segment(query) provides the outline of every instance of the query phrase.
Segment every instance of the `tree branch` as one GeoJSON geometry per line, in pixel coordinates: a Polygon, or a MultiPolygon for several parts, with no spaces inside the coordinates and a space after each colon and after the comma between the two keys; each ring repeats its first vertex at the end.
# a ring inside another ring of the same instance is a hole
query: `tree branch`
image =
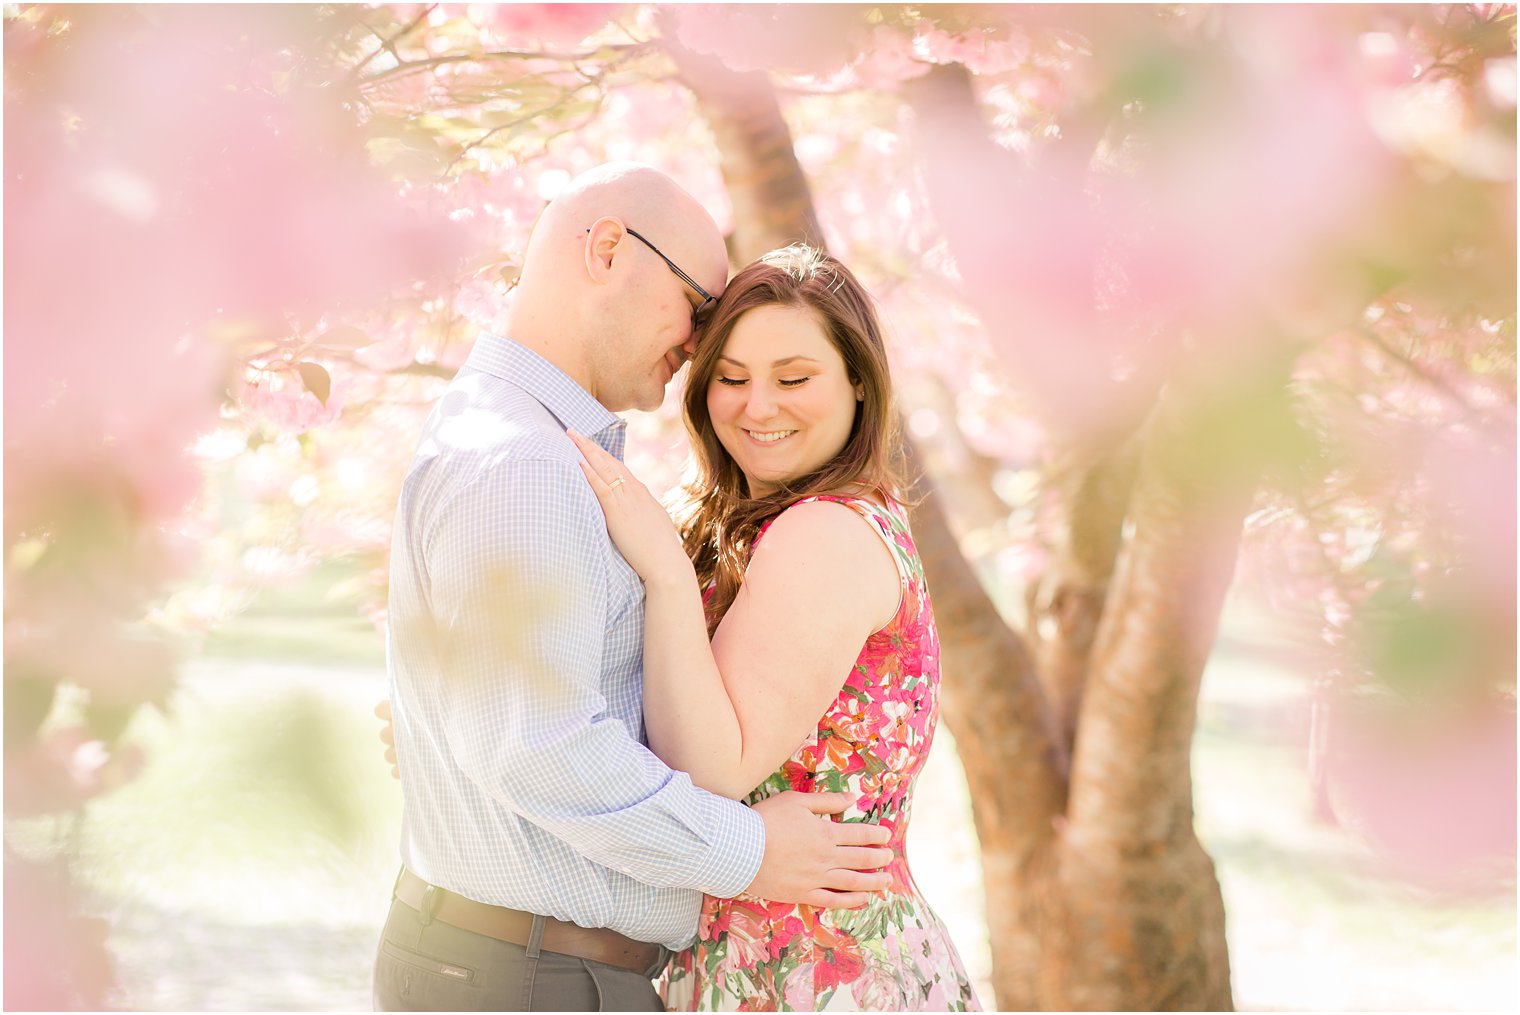
{"type": "MultiPolygon", "coordinates": [[[[528,121],[548,116],[565,107],[574,96],[589,88],[597,88],[601,82],[601,75],[590,75],[586,82],[565,92],[552,104],[511,121],[486,130],[481,136],[463,146],[439,175],[445,179],[469,152],[485,144],[492,137],[503,131],[517,127],[528,121]]],[[[590,122],[600,112],[603,93],[598,92],[596,104],[590,115],[579,124],[569,126],[545,135],[542,146],[546,149],[554,139],[590,122]]]]}
{"type": "Polygon", "coordinates": [[[1175,382],[1164,390],[1143,432],[1143,446],[1128,519],[1131,530],[1098,633],[1079,721],[1080,732],[1072,766],[1071,827],[1089,855],[1096,851],[1113,857],[1143,855],[1193,841],[1191,751],[1199,686],[1215,638],[1224,597],[1233,577],[1243,524],[1261,473],[1261,453],[1250,426],[1220,433],[1234,392],[1200,381],[1191,388],[1175,382]]]}
{"type": "Polygon", "coordinates": [[[420,14],[393,36],[386,38],[382,36],[361,19],[355,19],[380,40],[380,46],[352,68],[349,79],[351,84],[359,81],[361,71],[383,52],[389,52],[396,60],[398,65],[404,62],[395,47],[397,42],[404,38],[421,25],[438,5],[431,4],[426,6],[420,14]]]}
{"type": "Polygon", "coordinates": [[[1431,388],[1449,399],[1464,412],[1478,419],[1485,419],[1490,414],[1483,408],[1472,404],[1465,394],[1445,379],[1431,372],[1411,356],[1395,348],[1373,330],[1364,325],[1354,328],[1354,333],[1431,388]]]}
{"type": "Polygon", "coordinates": [[[713,133],[721,162],[721,171],[734,206],[735,227],[729,254],[736,263],[747,262],[774,248],[801,241],[823,248],[823,236],[805,174],[796,160],[792,139],[768,75],[764,71],[735,72],[713,57],[693,53],[679,43],[669,9],[658,14],[662,49],[675,64],[681,81],[692,91],[713,133]]]}
{"type": "Polygon", "coordinates": [[[497,50],[471,54],[448,54],[424,59],[401,62],[395,67],[378,72],[362,80],[361,85],[372,86],[397,77],[455,63],[482,63],[517,60],[542,60],[573,64],[593,60],[600,54],[610,51],[623,56],[650,48],[647,43],[628,45],[608,45],[588,53],[568,54],[519,50],[497,50]]]}
{"type": "Polygon", "coordinates": [[[1138,443],[1131,438],[1103,451],[1096,460],[1082,463],[1067,486],[1059,543],[1051,566],[1029,593],[1029,626],[1041,682],[1069,751],[1075,744],[1078,714],[1088,677],[1093,648],[1106,608],[1114,570],[1123,544],[1122,529],[1129,508],[1138,459],[1138,443]]]}

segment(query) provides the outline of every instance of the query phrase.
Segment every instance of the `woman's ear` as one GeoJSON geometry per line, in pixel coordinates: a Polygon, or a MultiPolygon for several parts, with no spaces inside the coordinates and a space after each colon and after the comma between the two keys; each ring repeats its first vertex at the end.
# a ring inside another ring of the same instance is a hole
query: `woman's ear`
{"type": "Polygon", "coordinates": [[[863,384],[857,384],[855,388],[856,398],[858,402],[863,402],[865,393],[865,389],[863,384]]]}

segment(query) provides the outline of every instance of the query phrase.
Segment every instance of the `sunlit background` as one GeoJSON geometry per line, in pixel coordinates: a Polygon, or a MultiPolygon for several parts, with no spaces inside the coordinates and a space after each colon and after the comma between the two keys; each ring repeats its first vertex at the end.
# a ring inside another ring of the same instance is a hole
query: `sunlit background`
{"type": "MultiPolygon", "coordinates": [[[[824,244],[857,272],[883,307],[905,428],[928,483],[916,520],[945,639],[945,721],[918,791],[909,853],[923,892],[948,923],[988,1008],[1505,1009],[1519,1005],[1515,946],[1516,70],[1514,5],[1151,7],[480,5],[83,7],[4,5],[5,1004],[6,1008],[367,1009],[370,964],[396,869],[400,798],[376,741],[390,517],[424,414],[502,304],[534,216],[575,174],[609,159],[638,159],[668,171],[715,213],[737,265],[795,238],[824,244]]],[[[630,420],[629,464],[655,488],[676,489],[687,457],[674,401],[630,420]]]]}

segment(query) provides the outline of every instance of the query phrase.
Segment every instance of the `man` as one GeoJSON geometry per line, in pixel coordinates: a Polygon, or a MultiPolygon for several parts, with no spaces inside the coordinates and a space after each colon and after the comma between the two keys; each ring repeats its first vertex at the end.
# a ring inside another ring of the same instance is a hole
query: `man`
{"type": "Polygon", "coordinates": [[[657,408],[669,380],[693,350],[695,321],[724,287],[728,266],[721,236],[705,210],[666,176],[646,167],[615,163],[586,173],[545,209],[530,238],[519,283],[498,337],[485,334],[432,413],[401,494],[392,549],[388,650],[395,743],[403,789],[402,870],[377,956],[374,1001],[381,1010],[660,1010],[650,978],[695,932],[701,893],[853,907],[889,883],[886,829],[821,818],[848,806],[845,796],[788,793],[749,808],[702,791],[658,761],[641,743],[642,585],[614,548],[565,428],[572,427],[620,457],[625,427],[612,411],[657,408]]]}

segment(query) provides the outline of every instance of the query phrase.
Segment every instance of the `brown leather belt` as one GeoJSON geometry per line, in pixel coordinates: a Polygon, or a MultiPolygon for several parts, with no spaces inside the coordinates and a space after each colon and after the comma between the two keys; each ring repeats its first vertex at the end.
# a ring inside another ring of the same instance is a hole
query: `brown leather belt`
{"type": "MultiPolygon", "coordinates": [[[[425,921],[434,919],[461,929],[528,948],[535,914],[484,904],[430,884],[403,867],[394,890],[394,898],[419,912],[425,921]]],[[[540,945],[543,950],[603,963],[652,977],[663,954],[661,945],[637,941],[609,929],[590,929],[544,916],[544,930],[540,945]]]]}

